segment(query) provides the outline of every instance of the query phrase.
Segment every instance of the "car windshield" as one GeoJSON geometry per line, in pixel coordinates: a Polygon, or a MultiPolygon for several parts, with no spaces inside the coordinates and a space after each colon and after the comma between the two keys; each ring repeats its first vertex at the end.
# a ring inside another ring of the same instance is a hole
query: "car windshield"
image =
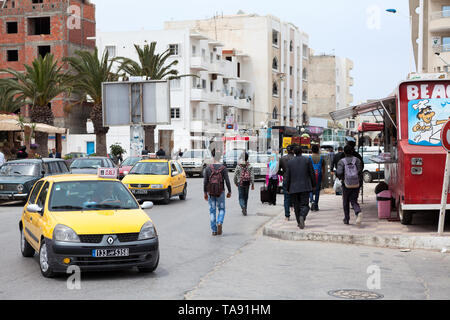
{"type": "Polygon", "coordinates": [[[121,165],[122,166],[133,166],[142,159],[139,157],[134,157],[130,158],[132,157],[125,159],[121,165]]]}
{"type": "Polygon", "coordinates": [[[53,185],[49,202],[49,210],[54,211],[71,211],[94,210],[104,210],[135,209],[139,208],[137,202],[123,184],[117,181],[75,181],[71,182],[60,182],[53,185]]]}
{"type": "Polygon", "coordinates": [[[39,174],[39,165],[35,164],[27,163],[5,163],[0,169],[0,175],[3,176],[38,176],[39,174]]]}
{"type": "Polygon", "coordinates": [[[167,162],[140,162],[135,165],[130,172],[130,174],[139,175],[168,175],[169,173],[169,167],[167,162]]]}
{"type": "Polygon", "coordinates": [[[102,167],[103,161],[100,159],[77,159],[71,164],[70,168],[73,169],[97,169],[102,167]]]}
{"type": "Polygon", "coordinates": [[[184,151],[182,158],[192,158],[203,159],[205,155],[206,154],[202,151],[186,151],[185,153],[184,151]]]}

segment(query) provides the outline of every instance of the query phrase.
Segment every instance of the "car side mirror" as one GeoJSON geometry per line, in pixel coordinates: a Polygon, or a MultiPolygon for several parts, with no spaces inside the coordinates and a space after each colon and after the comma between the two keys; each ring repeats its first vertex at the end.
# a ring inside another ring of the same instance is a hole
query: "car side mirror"
{"type": "Polygon", "coordinates": [[[39,205],[35,204],[31,204],[27,206],[27,211],[31,212],[32,213],[41,213],[43,208],[39,207],[39,205]]]}
{"type": "Polygon", "coordinates": [[[154,205],[153,206],[153,202],[147,201],[145,202],[141,205],[141,208],[145,210],[148,209],[152,209],[154,205]]]}
{"type": "Polygon", "coordinates": [[[173,171],[172,173],[172,177],[173,177],[179,174],[178,171],[173,171]]]}

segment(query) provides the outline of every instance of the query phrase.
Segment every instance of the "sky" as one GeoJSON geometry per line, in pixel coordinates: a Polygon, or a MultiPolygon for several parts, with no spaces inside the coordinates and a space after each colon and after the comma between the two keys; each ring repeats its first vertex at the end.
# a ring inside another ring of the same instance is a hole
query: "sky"
{"type": "Polygon", "coordinates": [[[351,75],[354,79],[354,85],[351,89],[355,104],[371,99],[384,98],[392,93],[400,81],[404,80],[410,71],[415,71],[409,24],[409,0],[403,0],[235,0],[172,0],[168,1],[142,0],[92,0],[96,5],[97,28],[103,32],[110,31],[154,30],[163,29],[165,21],[180,20],[206,19],[214,16],[235,14],[240,10],[248,14],[273,15],[286,22],[290,22],[309,35],[309,45],[316,54],[325,53],[348,58],[355,63],[351,75]],[[384,11],[392,7],[399,12],[395,14],[384,11]]]}

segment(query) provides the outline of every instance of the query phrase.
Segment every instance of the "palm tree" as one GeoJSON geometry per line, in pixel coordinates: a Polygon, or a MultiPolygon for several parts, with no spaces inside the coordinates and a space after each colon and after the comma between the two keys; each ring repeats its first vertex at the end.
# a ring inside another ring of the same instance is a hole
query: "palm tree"
{"type": "Polygon", "coordinates": [[[112,71],[113,64],[116,59],[110,59],[106,49],[101,59],[99,59],[97,48],[93,51],[76,51],[74,56],[63,59],[68,62],[72,69],[73,73],[73,82],[74,92],[80,95],[82,102],[87,101],[93,104],[90,114],[90,118],[93,123],[96,136],[96,154],[100,156],[107,156],[106,135],[110,128],[103,126],[102,99],[102,82],[118,81],[118,75],[112,71]]]}
{"type": "Polygon", "coordinates": [[[17,112],[22,107],[26,104],[23,100],[24,99],[19,99],[16,97],[17,93],[7,86],[6,82],[2,84],[0,81],[0,114],[9,114],[17,112]]]}
{"type": "MultiPolygon", "coordinates": [[[[71,88],[68,75],[63,70],[63,66],[59,65],[52,54],[48,54],[44,57],[40,56],[34,60],[31,66],[25,65],[25,72],[22,72],[10,69],[6,69],[0,70],[9,74],[13,77],[1,81],[3,84],[16,95],[18,100],[22,101],[26,104],[31,106],[31,121],[35,123],[41,123],[50,125],[54,125],[54,116],[51,107],[51,101],[57,97],[64,93],[70,94],[71,88]]],[[[36,132],[35,137],[38,148],[38,153],[45,154],[48,152],[48,133],[40,132],[36,132]]]]}
{"type": "MultiPolygon", "coordinates": [[[[194,75],[178,75],[178,71],[172,67],[178,65],[178,60],[174,60],[169,63],[167,61],[172,54],[171,50],[169,49],[159,54],[156,53],[156,42],[151,42],[151,45],[146,45],[142,48],[138,45],[134,45],[137,53],[139,61],[138,62],[125,57],[117,57],[117,59],[120,63],[119,72],[122,71],[131,76],[141,76],[146,77],[147,80],[161,80],[165,79],[170,80],[188,76],[196,76],[194,75]]],[[[150,152],[155,152],[154,137],[155,125],[144,126],[145,136],[145,140],[150,152]]]]}

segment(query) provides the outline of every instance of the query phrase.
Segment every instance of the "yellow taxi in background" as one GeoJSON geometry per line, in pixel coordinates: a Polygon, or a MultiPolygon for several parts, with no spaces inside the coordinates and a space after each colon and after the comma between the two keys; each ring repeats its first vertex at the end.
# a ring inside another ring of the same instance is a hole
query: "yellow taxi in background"
{"type": "Polygon", "coordinates": [[[69,266],[76,265],[83,271],[122,269],[137,267],[140,272],[152,272],[157,268],[159,261],[159,243],[155,226],[143,209],[153,208],[153,203],[145,202],[141,207],[127,188],[119,180],[104,178],[94,175],[62,175],[43,178],[35,184],[23,212],[19,225],[21,237],[21,252],[24,257],[32,257],[38,251],[41,273],[46,277],[53,277],[55,273],[66,272],[69,266]]]}
{"type": "Polygon", "coordinates": [[[172,196],[179,196],[180,200],[185,200],[187,195],[187,185],[186,174],[183,168],[179,162],[174,160],[160,159],[150,159],[140,161],[131,169],[129,173],[122,181],[139,201],[150,200],[161,200],[164,204],[168,204],[172,196]]]}

